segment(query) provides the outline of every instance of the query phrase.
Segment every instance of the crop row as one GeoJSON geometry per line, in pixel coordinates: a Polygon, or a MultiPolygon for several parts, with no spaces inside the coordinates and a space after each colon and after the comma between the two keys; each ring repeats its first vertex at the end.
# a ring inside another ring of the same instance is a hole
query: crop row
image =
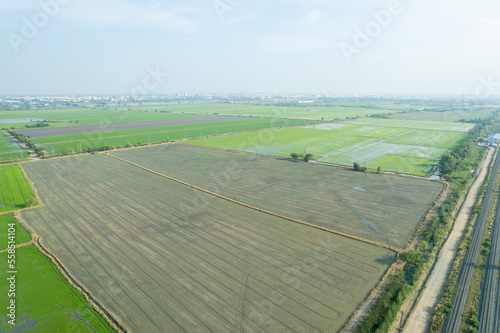
{"type": "MultiPolygon", "coordinates": [[[[315,164],[290,161],[178,144],[158,146],[112,152],[116,156],[153,170],[241,202],[286,216],[355,236],[398,247],[404,243],[442,189],[442,185],[438,183],[407,178],[372,174],[363,175],[352,171],[315,164]]],[[[203,200],[210,199],[202,195],[203,200]]]]}
{"type": "Polygon", "coordinates": [[[98,155],[46,161],[25,166],[37,185],[47,206],[23,212],[23,216],[53,251],[88,288],[98,300],[112,311],[133,331],[165,332],[212,330],[220,332],[249,331],[294,331],[337,330],[378,281],[395,257],[390,251],[302,226],[216,198],[208,204],[192,202],[198,196],[188,187],[154,175],[109,157],[98,155]],[[190,208],[201,210],[193,213],[190,208]]]}
{"type": "Polygon", "coordinates": [[[303,125],[311,121],[291,120],[249,119],[244,120],[180,125],[115,131],[68,135],[41,138],[33,140],[38,144],[42,144],[45,150],[58,154],[69,150],[78,151],[87,150],[88,147],[97,148],[104,146],[114,146],[137,145],[176,140],[205,136],[209,136],[230,133],[260,130],[277,127],[303,125]]]}
{"type": "Polygon", "coordinates": [[[30,185],[18,165],[5,165],[0,167],[0,211],[7,211],[19,208],[24,208],[28,200],[34,197],[34,195],[30,185]]]}

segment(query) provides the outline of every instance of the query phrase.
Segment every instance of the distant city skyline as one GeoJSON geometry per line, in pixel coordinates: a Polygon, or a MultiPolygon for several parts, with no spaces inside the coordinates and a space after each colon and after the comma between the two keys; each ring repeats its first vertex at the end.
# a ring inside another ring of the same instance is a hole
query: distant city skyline
{"type": "Polygon", "coordinates": [[[500,46],[496,41],[500,32],[500,3],[489,0],[474,3],[463,0],[454,1],[366,0],[351,2],[336,2],[321,0],[230,1],[226,0],[205,1],[95,0],[0,0],[0,95],[32,96],[49,95],[148,95],[186,92],[196,94],[210,93],[347,94],[441,95],[448,94],[486,97],[500,94],[500,46]]]}

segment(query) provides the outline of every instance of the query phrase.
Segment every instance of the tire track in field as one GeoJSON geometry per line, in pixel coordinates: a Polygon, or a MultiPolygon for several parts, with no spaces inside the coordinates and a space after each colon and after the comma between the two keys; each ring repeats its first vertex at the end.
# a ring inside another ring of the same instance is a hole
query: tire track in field
{"type": "MultiPolygon", "coordinates": [[[[221,247],[217,244],[224,244],[227,240],[225,240],[216,236],[213,236],[220,239],[220,243],[216,244],[211,241],[207,239],[202,237],[202,238],[206,240],[206,242],[210,243],[215,246],[221,248],[221,250],[226,252],[227,253],[231,253],[231,251],[228,252],[228,250],[221,247]]],[[[171,253],[169,252],[165,252],[164,248],[160,247],[159,247],[156,249],[151,248],[148,244],[147,242],[146,245],[146,246],[150,248],[154,253],[158,253],[158,251],[160,251],[166,253],[171,253]]],[[[239,270],[246,275],[246,272],[242,271],[237,267],[228,262],[223,259],[219,257],[220,259],[224,261],[228,264],[232,266],[236,269],[239,270]]],[[[258,269],[263,272],[261,273],[267,274],[264,270],[260,269],[254,265],[252,263],[248,262],[248,265],[255,267],[255,269],[258,269]]],[[[185,261],[189,263],[187,264],[194,265],[188,261],[177,254],[176,255],[180,258],[185,261]]],[[[249,289],[253,290],[256,293],[261,295],[262,297],[266,297],[257,291],[251,288],[249,289]]],[[[136,227],[134,225],[127,222],[124,223],[130,224],[128,225],[132,228],[136,227]]],[[[271,288],[272,287],[268,285],[264,282],[262,281],[258,281],[262,284],[266,285],[271,288]]],[[[121,237],[123,241],[123,243],[126,243],[126,239],[123,239],[121,236],[117,235],[120,239],[121,237]]],[[[158,241],[150,236],[149,235],[147,236],[153,239],[155,243],[158,243],[158,241]]],[[[137,216],[137,220],[141,221],[142,220],[148,220],[138,217],[137,216]]],[[[306,306],[302,304],[305,308],[307,308],[311,311],[315,311],[311,309],[310,309],[306,306]]],[[[177,243],[174,239],[169,238],[171,241],[177,243]]],[[[263,256],[267,254],[264,251],[262,254],[263,256]]],[[[286,264],[288,265],[284,265],[283,267],[287,267],[291,265],[286,264]]],[[[211,254],[218,257],[217,254],[213,253],[211,254]]],[[[252,256],[251,252],[247,254],[250,256],[252,256]]],[[[296,289],[299,293],[303,293],[301,291],[296,289]]],[[[129,214],[131,213],[133,216],[133,209],[129,214]]],[[[124,180],[128,180],[130,179],[122,178],[124,180]]],[[[116,234],[114,231],[110,230],[111,232],[116,234]]],[[[326,274],[330,274],[331,273],[325,272],[326,274]]],[[[205,248],[206,251],[210,251],[209,250],[205,248]]],[[[163,258],[167,259],[166,257],[162,256],[163,258]]],[[[271,278],[273,278],[272,276],[268,274],[271,278]]],[[[228,237],[230,238],[230,236],[228,233],[228,237]]],[[[182,272],[182,268],[178,268],[181,270],[182,272]]],[[[184,273],[188,275],[188,273],[184,272],[184,273]]],[[[329,307],[325,304],[323,304],[323,305],[329,307]]],[[[236,280],[239,284],[240,282],[236,280]]],[[[293,316],[295,315],[291,314],[289,314],[293,316]]],[[[239,260],[242,260],[240,257],[239,260]]],[[[164,244],[162,243],[162,245],[166,245],[164,244]]],[[[172,251],[171,249],[168,251],[172,251]]],[[[316,300],[316,302],[320,302],[318,301],[316,300]]],[[[278,322],[280,321],[276,319],[278,322]]],[[[229,276],[232,278],[234,277],[229,276]]],[[[94,179],[96,179],[95,176],[94,179]]],[[[139,228],[138,232],[140,230],[139,228]]],[[[181,246],[180,243],[179,246],[181,246]]],[[[174,266],[176,265],[174,264],[173,264],[174,266]]],[[[304,272],[304,273],[308,274],[305,272],[304,272]]],[[[306,282],[306,283],[310,284],[307,282],[306,282]]],[[[313,287],[315,286],[313,285],[312,285],[313,287]]],[[[316,288],[318,288],[317,285],[316,288]]],[[[212,291],[211,291],[212,293],[214,292],[212,291]]],[[[186,250],[188,249],[183,249],[186,250]]],[[[275,259],[278,260],[280,259],[275,259]]]]}
{"type": "MultiPolygon", "coordinates": [[[[26,223],[23,218],[19,215],[19,211],[15,211],[14,216],[15,218],[22,227],[24,227],[32,238],[30,242],[16,246],[16,248],[32,244],[37,248],[40,253],[48,258],[56,266],[58,270],[69,283],[82,294],[95,310],[119,333],[128,333],[121,322],[118,320],[97,301],[91,293],[82,285],[78,282],[60,260],[47,248],[41,243],[42,237],[38,236],[26,223]]],[[[45,223],[47,222],[40,216],[45,223]]],[[[81,264],[75,256],[76,260],[81,264]]],[[[58,239],[59,236],[55,235],[58,239]]],[[[50,225],[46,224],[50,227],[50,225]]]]}
{"type": "Polygon", "coordinates": [[[326,228],[318,226],[313,224],[289,217],[285,216],[241,202],[221,195],[183,181],[160,173],[152,170],[140,165],[116,156],[109,154],[107,151],[104,155],[114,158],[144,170],[162,177],[166,178],[195,189],[217,197],[236,204],[255,210],[274,216],[278,217],[297,223],[339,235],[345,237],[364,242],[365,243],[385,248],[398,253],[402,251],[400,248],[396,248],[391,246],[355,236],[343,233],[326,228]]]}
{"type": "MultiPolygon", "coordinates": [[[[118,333],[127,333],[127,331],[118,320],[113,317],[111,313],[110,313],[98,302],[94,298],[83,286],[78,283],[59,260],[59,259],[50,252],[41,242],[41,237],[37,237],[36,239],[29,243],[34,245],[42,255],[50,259],[50,261],[57,267],[57,272],[61,273],[66,280],[72,286],[85,297],[86,300],[95,308],[97,308],[97,312],[102,316],[103,316],[107,323],[111,325],[118,333]]],[[[71,291],[76,297],[78,297],[72,289],[71,291]]],[[[101,320],[97,317],[98,321],[104,324],[101,320]]],[[[87,308],[81,300],[80,302],[87,308]]]]}
{"type": "MultiPolygon", "coordinates": [[[[95,249],[99,249],[99,256],[107,259],[106,263],[112,262],[118,271],[122,273],[134,286],[138,290],[139,290],[145,295],[147,295],[148,299],[156,305],[157,309],[161,309],[164,314],[172,319],[173,322],[177,324],[180,329],[186,332],[185,329],[165,312],[163,308],[144,291],[140,284],[130,277],[128,273],[121,267],[116,264],[103,248],[106,243],[99,245],[90,237],[88,239],[92,244],[95,249]]],[[[88,251],[86,246],[82,242],[80,237],[76,237],[72,231],[66,225],[52,210],[51,213],[58,219],[60,223],[74,239],[78,241],[82,248],[97,264],[104,272],[110,271],[104,267],[102,261],[98,260],[95,255],[88,251]]],[[[136,305],[149,320],[152,323],[156,326],[159,332],[162,332],[162,330],[144,309],[142,305],[137,303],[133,299],[115,278],[108,274],[108,275],[128,298],[136,305]]],[[[122,308],[107,291],[107,288],[103,287],[99,281],[98,283],[99,278],[90,273],[84,265],[78,260],[78,256],[71,251],[72,255],[91,277],[110,299],[114,301],[120,310],[122,308]]],[[[86,234],[79,225],[73,224],[82,234],[86,234]]],[[[67,248],[66,243],[56,234],[57,237],[62,244],[67,248]]],[[[58,197],[60,202],[64,202],[58,194],[57,195],[55,190],[51,192],[58,197]]],[[[75,212],[74,214],[78,215],[75,209],[69,206],[75,212]]],[[[124,244],[128,244],[126,240],[122,239],[124,244]]],[[[141,330],[136,326],[138,333],[141,330]]],[[[133,261],[132,263],[138,266],[133,261]]],[[[43,218],[39,212],[41,218],[43,218]]],[[[64,214],[67,216],[70,214],[64,214]]]]}
{"type": "Polygon", "coordinates": [[[126,243],[125,239],[123,239],[123,243],[126,243]]]}
{"type": "MultiPolygon", "coordinates": [[[[66,252],[70,254],[83,269],[89,276],[93,278],[92,274],[89,271],[82,263],[74,253],[73,250],[68,247],[62,240],[59,236],[59,234],[54,231],[51,226],[44,218],[38,210],[37,212],[41,220],[45,223],[52,233],[59,241],[63,245],[66,250],[66,252]]],[[[72,276],[62,262],[45,247],[45,250],[49,253],[56,259],[59,264],[56,264],[64,269],[69,274],[65,275],[69,281],[69,276],[72,276]]],[[[97,284],[110,299],[117,305],[119,305],[113,299],[102,285],[97,281],[96,282],[97,284]]],[[[77,285],[81,286],[83,285],[74,278],[71,279],[75,281],[75,288],[77,285]]],[[[142,310],[142,308],[130,298],[131,303],[135,304],[138,309],[142,310]]],[[[60,219],[52,213],[57,220],[61,223],[60,219]]],[[[93,258],[96,263],[98,261],[90,254],[88,255],[93,258]]],[[[74,239],[78,241],[77,237],[74,239]]],[[[125,333],[129,331],[124,330],[125,333]]],[[[40,242],[39,245],[43,245],[40,242]]],[[[116,280],[112,280],[116,283],[116,280]]],[[[95,304],[98,304],[97,300],[95,304]]],[[[133,326],[137,327],[132,323],[133,326]]]]}

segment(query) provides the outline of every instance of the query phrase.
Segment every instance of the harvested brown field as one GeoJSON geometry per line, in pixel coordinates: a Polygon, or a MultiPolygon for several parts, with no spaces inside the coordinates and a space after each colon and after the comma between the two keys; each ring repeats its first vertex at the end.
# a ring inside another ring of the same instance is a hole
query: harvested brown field
{"type": "Polygon", "coordinates": [[[232,116],[202,116],[194,117],[191,115],[187,115],[183,118],[161,119],[113,123],[93,124],[74,126],[55,127],[35,128],[20,129],[15,131],[21,133],[34,139],[44,137],[64,135],[102,132],[120,130],[147,128],[175,125],[206,123],[224,121],[240,120],[246,117],[232,116]]]}
{"type": "MultiPolygon", "coordinates": [[[[441,183],[417,179],[377,174],[368,174],[311,163],[298,162],[177,144],[111,152],[116,156],[141,165],[145,167],[241,202],[322,227],[396,247],[402,246],[416,227],[422,217],[433,203],[444,187],[441,183]]],[[[199,213],[194,204],[181,207],[187,216],[199,213]]],[[[212,200],[212,196],[199,194],[192,199],[209,204],[212,200]]]]}
{"type": "Polygon", "coordinates": [[[85,287],[132,332],[334,332],[339,330],[357,307],[379,281],[396,256],[391,251],[288,221],[214,197],[206,201],[191,188],[104,155],[87,155],[25,164],[26,171],[37,187],[45,206],[22,213],[23,219],[43,238],[43,242],[85,287]],[[184,207],[191,207],[197,214],[185,215],[184,207]]]}

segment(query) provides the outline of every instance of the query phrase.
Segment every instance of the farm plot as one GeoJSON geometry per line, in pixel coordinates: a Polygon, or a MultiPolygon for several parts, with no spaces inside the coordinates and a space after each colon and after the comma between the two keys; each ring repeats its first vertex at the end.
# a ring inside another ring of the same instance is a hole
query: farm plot
{"type": "Polygon", "coordinates": [[[28,181],[20,169],[19,165],[2,165],[0,168],[0,212],[10,211],[26,207],[26,202],[35,197],[34,193],[28,181]]]}
{"type": "MultiPolygon", "coordinates": [[[[320,226],[397,247],[402,246],[442,189],[442,183],[383,175],[369,174],[364,175],[353,171],[316,164],[289,161],[176,144],[166,145],[111,152],[116,156],[189,183],[251,205],[320,226]]],[[[193,211],[194,204],[190,207],[180,207],[188,211],[193,211]]],[[[202,197],[202,202],[209,198],[202,197]]]]}
{"type": "Polygon", "coordinates": [[[410,126],[436,127],[437,123],[421,123],[379,119],[372,121],[367,121],[363,126],[363,122],[359,120],[297,128],[275,130],[264,133],[252,133],[221,137],[202,139],[188,142],[197,145],[244,151],[284,157],[289,157],[291,153],[312,153],[318,161],[347,165],[352,165],[355,161],[372,169],[380,167],[384,170],[425,176],[429,174],[438,163],[441,156],[465,140],[468,134],[463,131],[471,126],[452,123],[447,127],[447,123],[443,123],[443,127],[448,130],[433,130],[414,128],[410,126]],[[454,132],[449,128],[460,129],[454,132]],[[414,164],[417,159],[418,163],[414,164]]]}
{"type": "MultiPolygon", "coordinates": [[[[68,283],[50,260],[39,252],[33,245],[30,245],[16,249],[16,263],[17,267],[16,282],[16,326],[8,324],[5,310],[0,319],[0,331],[5,332],[103,332],[115,332],[76,289],[68,283]]],[[[2,272],[0,276],[0,288],[5,294],[0,299],[1,308],[6,309],[10,300],[7,296],[9,285],[7,278],[7,252],[2,252],[0,257],[2,272]]]]}
{"type": "Polygon", "coordinates": [[[91,109],[66,109],[44,110],[28,110],[2,111],[0,114],[0,126],[10,128],[12,127],[24,129],[26,125],[34,125],[30,118],[34,118],[37,121],[50,121],[50,127],[89,124],[94,124],[124,122],[147,120],[156,120],[194,117],[206,114],[204,113],[199,115],[177,112],[170,112],[165,110],[165,106],[145,107],[110,107],[91,109]],[[17,122],[22,120],[26,118],[26,122],[17,122]],[[17,121],[11,123],[12,118],[17,121]]]}
{"type": "Polygon", "coordinates": [[[392,117],[397,119],[410,120],[433,121],[446,122],[469,121],[477,119],[486,119],[497,114],[498,107],[490,107],[492,108],[487,108],[475,110],[471,110],[447,111],[440,112],[436,111],[425,111],[404,113],[400,113],[392,117]]]}
{"type": "Polygon", "coordinates": [[[18,130],[16,131],[30,137],[33,139],[42,137],[53,136],[102,132],[120,130],[125,130],[156,127],[165,126],[206,123],[223,121],[241,120],[241,117],[233,116],[205,116],[201,117],[188,117],[184,118],[162,119],[152,120],[134,121],[115,123],[103,123],[99,124],[59,127],[31,128],[18,130]]]}
{"type": "Polygon", "coordinates": [[[174,105],[168,107],[174,110],[181,110],[185,112],[191,112],[200,113],[211,112],[230,115],[253,116],[276,118],[299,119],[326,120],[344,119],[358,117],[366,117],[375,114],[384,114],[401,112],[402,108],[397,106],[388,104],[372,106],[360,105],[356,105],[349,103],[339,103],[339,105],[324,105],[314,104],[306,106],[275,106],[244,104],[196,104],[174,105]]]}
{"type": "Polygon", "coordinates": [[[255,118],[239,118],[240,120],[188,124],[146,128],[142,128],[123,130],[67,135],[44,137],[32,140],[50,153],[61,154],[73,150],[74,152],[87,151],[89,147],[95,149],[104,146],[115,146],[138,145],[162,142],[222,134],[261,130],[263,129],[276,128],[284,126],[297,126],[311,123],[311,121],[301,120],[282,120],[255,118]]]}
{"type": "Polygon", "coordinates": [[[143,121],[144,120],[156,120],[215,115],[233,115],[238,116],[247,115],[272,118],[329,120],[368,116],[372,114],[379,114],[396,113],[416,108],[411,105],[380,101],[375,103],[369,102],[339,101],[328,105],[318,104],[303,106],[283,106],[261,105],[252,103],[244,104],[216,103],[190,103],[182,104],[174,103],[157,105],[101,107],[95,108],[43,110],[27,110],[3,111],[0,115],[0,125],[7,127],[23,128],[27,125],[33,124],[29,119],[50,121],[50,127],[74,125],[143,121]],[[17,122],[10,122],[13,118],[17,122]]]}
{"type": "Polygon", "coordinates": [[[100,155],[88,155],[26,164],[29,175],[36,183],[45,206],[21,213],[24,219],[85,287],[132,332],[197,332],[202,331],[225,332],[245,331],[274,332],[334,332],[340,329],[354,310],[378,282],[396,256],[391,251],[295,223],[214,197],[208,201],[192,188],[150,173],[108,156],[100,155]]]}
{"type": "Polygon", "coordinates": [[[22,160],[30,156],[29,154],[16,143],[11,141],[11,140],[4,132],[0,132],[0,162],[9,162],[13,161],[22,160]]]}
{"type": "Polygon", "coordinates": [[[461,132],[467,132],[476,126],[472,123],[456,122],[428,121],[414,120],[383,119],[358,119],[360,120],[349,121],[350,124],[365,125],[371,125],[387,127],[399,127],[419,129],[430,130],[448,131],[461,132]]]}

